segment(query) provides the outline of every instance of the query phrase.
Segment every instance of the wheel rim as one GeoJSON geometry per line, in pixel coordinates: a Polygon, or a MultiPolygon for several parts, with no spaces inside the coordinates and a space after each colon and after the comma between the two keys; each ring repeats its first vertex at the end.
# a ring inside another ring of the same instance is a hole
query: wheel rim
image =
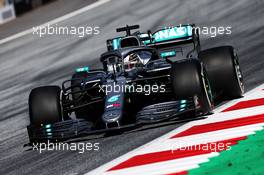
{"type": "MultiPolygon", "coordinates": [[[[202,83],[203,89],[204,87],[206,99],[211,109],[212,109],[213,105],[213,97],[210,84],[209,82],[209,78],[208,80],[207,75],[204,69],[203,68],[202,78],[203,83],[202,81],[202,83]]],[[[208,112],[210,112],[209,110],[208,112]]]]}
{"type": "Polygon", "coordinates": [[[213,100],[213,96],[210,84],[209,80],[207,76],[205,76],[204,80],[205,78],[205,86],[210,102],[210,104],[213,100]]]}
{"type": "Polygon", "coordinates": [[[234,62],[234,64],[236,76],[236,78],[239,84],[239,86],[241,90],[241,91],[243,95],[244,91],[243,76],[239,65],[238,58],[238,57],[235,53],[234,62]]]}

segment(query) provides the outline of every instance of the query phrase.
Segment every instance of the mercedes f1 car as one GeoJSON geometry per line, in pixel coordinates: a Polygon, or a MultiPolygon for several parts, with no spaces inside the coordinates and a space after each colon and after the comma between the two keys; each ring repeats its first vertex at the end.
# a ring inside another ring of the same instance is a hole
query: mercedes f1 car
{"type": "Polygon", "coordinates": [[[131,31],[139,28],[139,24],[118,28],[116,32],[126,32],[126,35],[106,41],[108,51],[100,56],[100,60],[103,66],[102,70],[92,70],[88,67],[77,68],[71,79],[65,81],[61,86],[46,86],[33,89],[29,96],[29,108],[30,124],[27,128],[31,143],[40,141],[58,139],[67,139],[87,134],[117,130],[128,127],[177,120],[184,118],[194,118],[212,113],[215,99],[219,97],[235,98],[243,95],[244,90],[243,79],[237,54],[232,46],[222,46],[201,51],[200,46],[199,33],[193,29],[194,25],[185,25],[162,29],[152,33],[151,31],[144,33],[131,31]]]}

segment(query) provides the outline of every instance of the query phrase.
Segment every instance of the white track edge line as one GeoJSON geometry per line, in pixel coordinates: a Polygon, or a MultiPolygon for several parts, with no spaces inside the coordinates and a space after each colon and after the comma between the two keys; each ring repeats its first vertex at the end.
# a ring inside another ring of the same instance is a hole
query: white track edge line
{"type": "MultiPolygon", "coordinates": [[[[101,5],[110,1],[112,0],[100,0],[96,2],[82,8],[64,15],[60,17],[54,19],[43,24],[39,25],[40,26],[47,26],[48,24],[51,25],[58,23],[70,18],[78,15],[92,9],[97,7],[101,5]]],[[[9,36],[6,38],[0,40],[0,45],[13,40],[24,36],[29,34],[33,32],[33,28],[31,28],[13,35],[9,36]]]]}

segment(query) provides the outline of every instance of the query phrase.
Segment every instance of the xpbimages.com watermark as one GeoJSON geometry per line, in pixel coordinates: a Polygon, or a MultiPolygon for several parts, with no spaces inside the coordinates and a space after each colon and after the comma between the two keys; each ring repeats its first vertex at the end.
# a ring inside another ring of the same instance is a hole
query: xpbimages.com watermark
{"type": "Polygon", "coordinates": [[[89,26],[77,26],[79,27],[73,26],[60,26],[56,24],[54,25],[47,24],[42,26],[33,27],[33,35],[36,35],[40,37],[43,37],[47,35],[68,35],[76,36],[80,38],[87,37],[85,36],[92,35],[96,35],[100,34],[100,27],[98,26],[93,26],[95,27],[89,26]]]}
{"type": "Polygon", "coordinates": [[[202,35],[206,35],[213,38],[218,36],[219,35],[231,35],[232,33],[232,27],[230,26],[206,26],[198,27],[200,26],[196,26],[192,27],[195,33],[198,33],[202,35]]]}
{"type": "Polygon", "coordinates": [[[102,92],[106,94],[107,95],[112,92],[117,93],[121,92],[124,93],[142,93],[145,95],[149,95],[152,93],[162,93],[166,92],[165,86],[164,84],[158,85],[156,84],[152,85],[144,84],[146,85],[136,84],[117,84],[114,82],[113,84],[109,85],[99,85],[99,92],[102,92]]]}
{"type": "Polygon", "coordinates": [[[218,152],[226,150],[231,150],[231,147],[232,143],[228,142],[226,143],[220,142],[216,142],[214,143],[198,144],[199,145],[187,144],[185,143],[184,145],[176,144],[172,145],[171,148],[171,152],[172,154],[177,151],[205,151],[214,152],[218,152]]]}
{"type": "MultiPolygon", "coordinates": [[[[179,25],[178,25],[176,33],[180,35],[182,34],[182,35],[193,32],[196,34],[200,33],[199,34],[201,35],[208,36],[212,38],[216,37],[220,35],[231,35],[232,33],[232,27],[230,26],[197,26],[185,25],[181,24],[179,25]],[[191,31],[188,31],[189,30],[191,31]]],[[[170,27],[165,27],[165,29],[172,29],[173,32],[174,27],[172,27],[168,26],[170,27]]]]}
{"type": "Polygon", "coordinates": [[[100,147],[98,146],[101,144],[97,143],[88,143],[90,142],[84,143],[80,142],[76,143],[72,143],[56,142],[50,142],[48,139],[47,143],[33,143],[33,151],[37,151],[40,153],[47,151],[78,151],[78,153],[82,153],[81,154],[87,151],[99,151],[100,147]]]}

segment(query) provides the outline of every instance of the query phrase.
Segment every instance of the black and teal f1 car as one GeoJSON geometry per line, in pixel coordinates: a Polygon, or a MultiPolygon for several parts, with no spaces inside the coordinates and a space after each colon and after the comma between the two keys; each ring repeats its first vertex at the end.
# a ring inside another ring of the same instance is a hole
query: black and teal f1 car
{"type": "Polygon", "coordinates": [[[215,99],[219,97],[235,98],[243,95],[244,90],[242,74],[239,65],[238,57],[232,46],[222,46],[201,51],[199,33],[194,31],[194,25],[186,25],[163,29],[153,32],[149,31],[145,33],[131,31],[138,29],[138,25],[117,28],[117,32],[126,32],[125,36],[107,40],[107,52],[102,54],[100,60],[104,69],[92,70],[88,67],[77,68],[71,79],[65,81],[61,86],[46,86],[33,89],[29,96],[29,104],[30,124],[27,128],[31,143],[41,141],[50,140],[67,139],[93,133],[106,132],[147,124],[181,120],[188,118],[195,118],[212,113],[215,99]]]}

